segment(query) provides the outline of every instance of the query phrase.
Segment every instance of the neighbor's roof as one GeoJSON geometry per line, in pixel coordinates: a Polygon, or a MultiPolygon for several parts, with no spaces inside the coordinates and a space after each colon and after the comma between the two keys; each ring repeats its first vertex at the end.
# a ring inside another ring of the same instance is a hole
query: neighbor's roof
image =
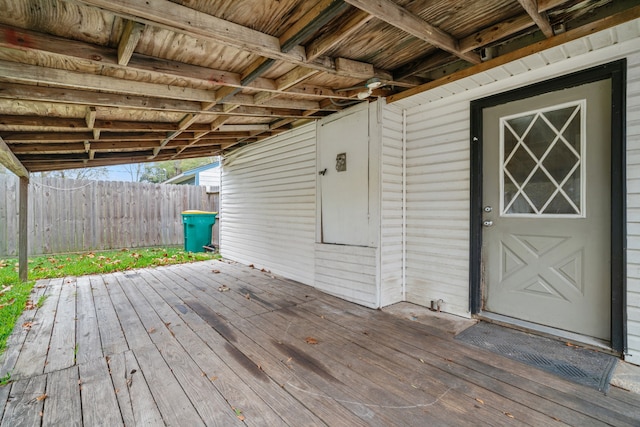
{"type": "Polygon", "coordinates": [[[15,172],[38,171],[209,156],[275,135],[303,122],[317,119],[372,97],[415,93],[452,74],[466,69],[470,73],[490,58],[497,61],[526,46],[532,54],[557,37],[594,31],[640,17],[640,0],[487,0],[467,1],[441,0],[91,0],[0,0],[0,161],[15,172]]]}

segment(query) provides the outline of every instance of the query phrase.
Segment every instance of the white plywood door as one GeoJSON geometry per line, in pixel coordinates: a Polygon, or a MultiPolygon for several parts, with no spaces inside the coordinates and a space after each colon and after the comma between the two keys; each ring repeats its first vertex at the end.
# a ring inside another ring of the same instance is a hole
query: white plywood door
{"type": "Polygon", "coordinates": [[[335,120],[325,122],[319,125],[318,134],[318,154],[320,201],[321,243],[338,244],[362,246],[368,246],[369,228],[369,116],[367,108],[360,108],[347,115],[335,120]]]}
{"type": "Polygon", "coordinates": [[[484,310],[543,325],[609,341],[611,328],[610,237],[610,145],[611,125],[610,114],[611,84],[607,80],[517,101],[483,110],[483,203],[485,207],[483,228],[484,310]]]}

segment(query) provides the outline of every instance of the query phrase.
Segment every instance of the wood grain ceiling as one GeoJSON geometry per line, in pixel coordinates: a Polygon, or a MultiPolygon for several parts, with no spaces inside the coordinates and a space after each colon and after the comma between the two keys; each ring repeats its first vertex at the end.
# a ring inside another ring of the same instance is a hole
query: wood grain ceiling
{"type": "Polygon", "coordinates": [[[385,96],[417,92],[424,85],[465,69],[472,73],[476,65],[527,46],[540,49],[560,33],[609,25],[612,16],[618,20],[638,18],[640,0],[487,0],[465,1],[441,0],[97,0],[0,0],[0,163],[18,173],[176,159],[214,155],[272,136],[299,124],[323,117],[353,104],[385,96]],[[364,84],[373,77],[384,84],[368,94],[364,84]]]}

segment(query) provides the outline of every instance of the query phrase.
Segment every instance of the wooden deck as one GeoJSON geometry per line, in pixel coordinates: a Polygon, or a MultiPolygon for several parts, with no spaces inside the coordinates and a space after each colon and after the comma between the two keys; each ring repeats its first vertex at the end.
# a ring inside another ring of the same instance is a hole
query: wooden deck
{"type": "Polygon", "coordinates": [[[10,371],[14,382],[0,388],[1,426],[117,425],[318,426],[547,425],[640,425],[640,396],[614,388],[606,395],[499,356],[459,343],[443,330],[351,304],[301,285],[243,266],[214,261],[107,275],[39,281],[32,298],[46,297],[40,309],[25,311],[2,358],[2,375],[10,371]]]}

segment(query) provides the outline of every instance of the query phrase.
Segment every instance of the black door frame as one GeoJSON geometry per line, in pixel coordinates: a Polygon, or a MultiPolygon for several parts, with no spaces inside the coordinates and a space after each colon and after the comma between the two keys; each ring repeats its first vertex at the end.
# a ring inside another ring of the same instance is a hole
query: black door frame
{"type": "Polygon", "coordinates": [[[470,310],[472,314],[479,314],[482,309],[482,282],[481,269],[482,231],[483,147],[482,143],[483,127],[483,109],[513,101],[611,78],[612,95],[611,103],[611,247],[611,348],[620,353],[625,351],[627,346],[626,339],[626,155],[626,59],[617,61],[585,70],[477,100],[471,102],[471,156],[470,175],[471,179],[470,224],[470,310]]]}

